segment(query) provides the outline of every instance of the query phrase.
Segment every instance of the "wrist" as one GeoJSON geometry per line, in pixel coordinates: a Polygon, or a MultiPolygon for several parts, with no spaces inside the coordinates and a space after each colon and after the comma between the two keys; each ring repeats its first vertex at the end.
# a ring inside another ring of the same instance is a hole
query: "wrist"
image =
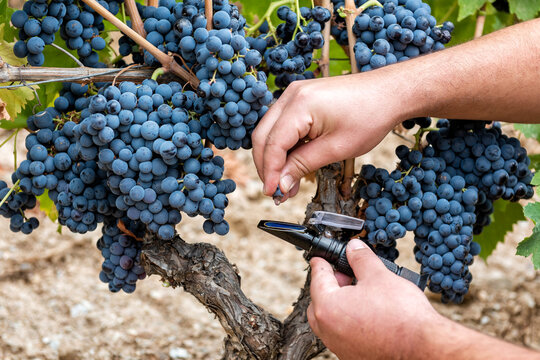
{"type": "Polygon", "coordinates": [[[440,353],[441,349],[438,339],[441,339],[447,336],[451,333],[452,322],[450,321],[433,310],[426,314],[416,321],[416,326],[411,332],[409,341],[407,341],[407,346],[404,358],[409,359],[426,360],[433,359],[434,354],[440,354],[435,357],[440,356],[441,360],[444,354],[440,353]]]}

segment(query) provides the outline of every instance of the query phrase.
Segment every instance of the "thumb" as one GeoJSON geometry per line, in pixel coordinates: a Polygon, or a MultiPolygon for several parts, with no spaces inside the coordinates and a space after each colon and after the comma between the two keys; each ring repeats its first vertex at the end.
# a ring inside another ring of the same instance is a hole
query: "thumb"
{"type": "Polygon", "coordinates": [[[386,267],[367,245],[363,241],[356,239],[351,239],[348,244],[346,250],[347,259],[354,273],[357,280],[360,281],[370,278],[379,273],[383,273],[387,271],[386,267]]]}
{"type": "Polygon", "coordinates": [[[319,137],[297,147],[287,155],[286,162],[281,172],[279,185],[281,190],[286,193],[292,190],[293,186],[309,173],[313,172],[326,165],[339,160],[337,156],[333,152],[320,149],[332,149],[332,141],[326,137],[319,137]]]}

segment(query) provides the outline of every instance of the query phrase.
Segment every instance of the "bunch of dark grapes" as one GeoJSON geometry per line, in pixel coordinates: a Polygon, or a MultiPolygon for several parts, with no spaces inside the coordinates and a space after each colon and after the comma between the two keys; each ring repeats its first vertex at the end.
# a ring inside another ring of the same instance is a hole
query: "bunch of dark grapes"
{"type": "Polygon", "coordinates": [[[262,60],[260,52],[250,49],[244,32],[245,19],[240,15],[237,6],[224,2],[214,3],[213,30],[207,31],[205,27],[206,22],[202,14],[204,10],[204,4],[183,6],[183,18],[176,22],[175,29],[180,38],[179,47],[180,55],[189,63],[195,64],[194,71],[200,82],[198,92],[203,98],[203,103],[206,114],[201,117],[201,122],[205,128],[207,138],[219,149],[228,148],[233,150],[251,147],[251,134],[256,125],[268,109],[273,97],[267,86],[265,72],[256,69],[262,60]]]}
{"type": "Polygon", "coordinates": [[[517,201],[521,199],[529,199],[535,194],[531,182],[533,175],[529,168],[530,162],[526,149],[522,147],[518,139],[503,134],[498,123],[494,123],[491,127],[486,127],[487,122],[474,122],[458,120],[440,120],[437,125],[441,130],[428,133],[427,140],[447,163],[446,172],[449,176],[460,175],[465,179],[467,187],[477,187],[479,199],[476,208],[477,221],[474,226],[474,234],[480,234],[484,226],[489,225],[494,201],[500,199],[511,201],[517,201]]]}
{"type": "Polygon", "coordinates": [[[281,41],[279,45],[266,50],[264,57],[270,72],[276,75],[285,73],[292,74],[302,74],[311,66],[313,53],[314,50],[321,49],[324,44],[324,39],[322,32],[326,22],[330,20],[331,15],[329,11],[323,7],[317,6],[313,8],[301,7],[299,15],[287,6],[281,6],[277,11],[277,17],[286,22],[277,25],[276,34],[281,41]]]}
{"type": "MultiPolygon", "coordinates": [[[[103,50],[106,46],[106,41],[99,35],[104,29],[103,17],[95,12],[91,7],[81,2],[71,2],[67,7],[66,14],[59,33],[70,50],[76,50],[78,56],[83,64],[90,67],[100,67],[98,51],[103,50]]],[[[115,15],[119,12],[119,4],[115,1],[109,1],[100,0],[98,3],[115,15]]]]}
{"type": "Polygon", "coordinates": [[[512,201],[532,197],[533,191],[531,184],[532,174],[528,168],[529,161],[525,149],[521,147],[518,140],[502,134],[499,125],[486,127],[487,122],[440,120],[438,131],[430,131],[427,136],[428,145],[421,150],[409,148],[403,145],[396,148],[396,154],[400,160],[398,168],[390,173],[384,169],[377,169],[370,165],[364,165],[360,175],[365,182],[360,189],[360,196],[368,202],[365,210],[367,242],[374,247],[377,253],[393,261],[398,256],[395,250],[396,240],[405,236],[407,230],[415,233],[415,258],[421,265],[421,273],[429,275],[429,287],[432,292],[442,293],[442,301],[460,303],[467,292],[472,278],[468,268],[480,251],[480,246],[472,240],[474,234],[479,234],[484,226],[489,224],[489,215],[493,210],[493,201],[501,198],[512,201]]]}
{"type": "MultiPolygon", "coordinates": [[[[117,292],[122,290],[126,293],[133,293],[136,288],[136,282],[145,278],[146,274],[144,269],[140,263],[140,258],[142,242],[129,235],[124,234],[118,226],[118,220],[114,219],[105,220],[102,230],[102,237],[98,239],[96,244],[104,259],[99,277],[101,281],[108,284],[110,292],[117,292]]],[[[145,229],[138,224],[127,219],[122,219],[123,224],[127,230],[136,236],[142,236],[145,229]]]]}
{"type": "Polygon", "coordinates": [[[4,181],[0,181],[0,200],[4,201],[0,207],[0,215],[6,218],[10,219],[10,230],[13,232],[21,232],[24,234],[29,234],[40,225],[37,218],[33,217],[27,218],[24,211],[35,208],[36,204],[36,197],[30,193],[30,195],[23,192],[16,191],[18,187],[16,185],[12,192],[11,190],[4,181]]]}
{"type": "MultiPolygon", "coordinates": [[[[52,44],[55,40],[55,34],[59,31],[68,48],[72,50],[77,50],[77,55],[86,66],[95,67],[102,67],[97,52],[105,48],[107,42],[99,35],[104,29],[103,18],[87,5],[77,0],[54,0],[50,2],[42,0],[31,0],[25,2],[22,10],[15,11],[11,18],[12,25],[19,29],[19,39],[14,46],[14,54],[19,57],[26,57],[31,66],[42,66],[45,59],[43,53],[45,46],[52,44]]],[[[116,0],[108,1],[100,0],[99,3],[113,14],[117,14],[119,10],[119,4],[116,0]]]]}
{"type": "Polygon", "coordinates": [[[201,133],[202,127],[199,121],[191,118],[202,100],[193,92],[182,92],[180,84],[176,83],[158,85],[154,80],[147,80],[140,86],[127,82],[105,88],[102,93],[90,98],[87,111],[83,111],[81,122],[73,130],[83,161],[95,161],[100,170],[107,172],[101,177],[107,179],[108,190],[112,193],[108,198],[113,198],[117,214],[143,223],[161,239],[170,240],[175,235],[174,226],[182,220],[180,210],[189,216],[201,215],[207,219],[203,230],[225,235],[230,227],[224,219],[224,210],[228,203],[226,195],[235,190],[233,180],[222,180],[225,162],[210,149],[203,147],[201,133]]]}
{"type": "Polygon", "coordinates": [[[66,0],[54,0],[49,3],[43,0],[37,1],[29,1],[25,2],[22,10],[18,10],[13,13],[11,17],[11,22],[15,27],[19,29],[19,39],[15,44],[13,50],[15,55],[20,58],[26,57],[30,65],[35,66],[41,66],[44,62],[44,57],[43,53],[45,46],[53,43],[55,39],[55,33],[59,30],[64,18],[66,14],[66,0]]]}
{"type": "MultiPolygon", "coordinates": [[[[438,26],[435,17],[431,15],[431,7],[420,0],[387,0],[379,2],[384,6],[372,6],[356,17],[352,30],[357,38],[354,48],[354,54],[359,68],[362,72],[375,69],[437,50],[444,49],[444,45],[450,41],[454,25],[450,22],[446,22],[442,25],[438,26]]],[[[343,1],[333,0],[335,10],[335,20],[331,32],[334,38],[342,45],[348,44],[348,38],[344,18],[340,17],[338,10],[345,6],[343,1]]],[[[357,7],[365,4],[367,0],[356,1],[357,7]]]]}

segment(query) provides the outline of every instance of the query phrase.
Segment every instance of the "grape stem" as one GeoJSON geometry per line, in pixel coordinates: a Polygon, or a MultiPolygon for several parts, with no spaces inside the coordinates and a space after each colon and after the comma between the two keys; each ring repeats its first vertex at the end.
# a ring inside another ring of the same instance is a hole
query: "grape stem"
{"type": "Polygon", "coordinates": [[[269,6],[267,10],[257,23],[251,27],[246,31],[246,37],[251,36],[263,25],[266,20],[270,25],[270,18],[275,9],[283,5],[289,4],[293,4],[293,0],[281,0],[276,2],[272,2],[269,6]]]}
{"type": "Polygon", "coordinates": [[[173,57],[164,53],[116,17],[102,6],[95,0],[81,0],[113,25],[151,54],[158,60],[167,71],[170,71],[186,81],[195,89],[199,87],[199,81],[196,76],[190,73],[176,62],[173,57]]]}
{"type": "Polygon", "coordinates": [[[298,17],[296,25],[292,38],[294,39],[299,29],[300,31],[301,29],[301,22],[304,22],[305,24],[305,19],[302,17],[300,9],[299,0],[295,0],[295,9],[298,17]]]}
{"type": "Polygon", "coordinates": [[[14,131],[9,137],[0,144],[0,148],[6,144],[11,138],[15,136],[16,132],[14,131]]]}
{"type": "Polygon", "coordinates": [[[440,130],[437,128],[421,128],[415,133],[414,138],[415,136],[415,142],[414,149],[416,150],[420,150],[421,146],[422,137],[425,132],[436,131],[440,130]]]}
{"type": "Polygon", "coordinates": [[[157,68],[152,74],[151,79],[156,81],[157,80],[159,76],[163,75],[165,73],[165,69],[161,67],[159,68],[157,68]]]}
{"type": "Polygon", "coordinates": [[[14,133],[13,151],[14,163],[14,170],[17,171],[17,136],[20,129],[19,127],[14,133]]]}
{"type": "Polygon", "coordinates": [[[355,14],[355,16],[358,16],[368,8],[374,6],[376,6],[383,7],[383,6],[379,1],[375,0],[370,0],[356,9],[355,14]]]}
{"type": "Polygon", "coordinates": [[[69,52],[56,44],[52,43],[50,45],[55,48],[63,52],[72,59],[80,66],[78,67],[84,67],[84,64],[78,59],[69,52]]]}
{"type": "Polygon", "coordinates": [[[159,3],[159,1],[157,0],[149,0],[147,1],[148,5],[149,6],[158,7],[159,3]]]}
{"type": "Polygon", "coordinates": [[[18,179],[13,185],[12,187],[0,202],[0,207],[5,203],[11,194],[18,186],[20,182],[20,179],[18,179]]]}

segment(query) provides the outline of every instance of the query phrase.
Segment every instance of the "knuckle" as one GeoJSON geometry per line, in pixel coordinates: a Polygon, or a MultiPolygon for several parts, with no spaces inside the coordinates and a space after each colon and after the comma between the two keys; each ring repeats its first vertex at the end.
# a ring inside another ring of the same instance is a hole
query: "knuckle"
{"type": "Polygon", "coordinates": [[[290,156],[290,160],[294,168],[296,168],[298,173],[302,176],[311,172],[311,167],[308,160],[303,157],[299,155],[295,154],[290,156]]]}
{"type": "Polygon", "coordinates": [[[322,306],[317,306],[314,308],[313,315],[315,319],[318,323],[324,323],[326,319],[327,315],[327,313],[326,309],[322,308],[320,307],[322,306]]]}

